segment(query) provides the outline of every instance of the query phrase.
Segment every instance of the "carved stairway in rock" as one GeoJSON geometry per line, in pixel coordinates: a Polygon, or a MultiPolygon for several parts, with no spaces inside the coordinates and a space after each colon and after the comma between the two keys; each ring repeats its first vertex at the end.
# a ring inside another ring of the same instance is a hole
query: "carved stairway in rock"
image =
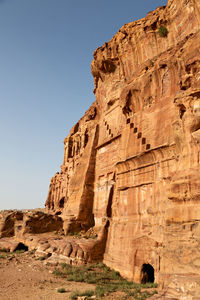
{"type": "Polygon", "coordinates": [[[143,134],[141,130],[140,131],[136,125],[135,127],[135,124],[131,118],[129,118],[126,120],[126,124],[130,126],[130,129],[131,131],[136,137],[139,142],[140,146],[139,144],[139,149],[140,151],[143,150],[145,151],[150,150],[151,146],[150,143],[147,143],[147,139],[143,134]]]}
{"type": "Polygon", "coordinates": [[[108,134],[109,138],[113,138],[113,134],[109,125],[107,121],[104,120],[104,124],[106,128],[106,130],[108,134]]]}

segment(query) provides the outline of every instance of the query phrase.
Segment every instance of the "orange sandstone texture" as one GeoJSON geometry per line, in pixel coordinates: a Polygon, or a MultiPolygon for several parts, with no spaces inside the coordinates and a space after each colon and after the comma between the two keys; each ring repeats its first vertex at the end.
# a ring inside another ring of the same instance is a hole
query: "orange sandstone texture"
{"type": "Polygon", "coordinates": [[[109,266],[115,269],[128,278],[137,281],[141,280],[141,272],[144,264],[149,264],[154,268],[155,282],[162,283],[164,287],[176,278],[180,285],[174,283],[172,290],[182,293],[186,290],[185,277],[196,284],[191,278],[200,275],[200,131],[200,0],[169,0],[167,6],[158,8],[140,20],[124,25],[112,39],[94,52],[94,59],[91,66],[94,79],[96,100],[84,116],[72,129],[64,141],[64,159],[61,171],[52,178],[46,203],[47,212],[60,214],[64,222],[64,233],[86,230],[92,227],[101,234],[100,242],[103,261],[109,266]],[[162,37],[158,32],[161,25],[168,29],[168,36],[162,37]]]}

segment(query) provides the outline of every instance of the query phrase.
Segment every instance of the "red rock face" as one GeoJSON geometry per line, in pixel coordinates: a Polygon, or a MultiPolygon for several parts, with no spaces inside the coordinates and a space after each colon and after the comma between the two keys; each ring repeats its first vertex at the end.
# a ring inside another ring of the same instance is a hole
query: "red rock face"
{"type": "Polygon", "coordinates": [[[46,206],[48,211],[63,214],[65,232],[86,230],[93,226],[101,230],[107,224],[108,234],[105,240],[104,261],[109,266],[118,270],[126,277],[138,281],[142,280],[144,266],[149,265],[154,268],[155,281],[167,283],[170,275],[191,273],[199,275],[200,256],[199,252],[200,212],[200,83],[200,2],[196,0],[171,0],[166,7],[161,7],[150,13],[144,19],[124,25],[113,38],[95,51],[92,66],[92,73],[94,77],[96,101],[77,124],[72,129],[65,141],[64,160],[61,170],[51,180],[46,206]],[[166,36],[159,35],[160,26],[167,28],[166,36]]]}
{"type": "Polygon", "coordinates": [[[59,216],[47,214],[41,211],[36,210],[12,211],[13,210],[8,211],[0,211],[0,239],[5,237],[21,238],[26,234],[40,234],[50,232],[59,231],[63,231],[63,221],[59,216]]]}

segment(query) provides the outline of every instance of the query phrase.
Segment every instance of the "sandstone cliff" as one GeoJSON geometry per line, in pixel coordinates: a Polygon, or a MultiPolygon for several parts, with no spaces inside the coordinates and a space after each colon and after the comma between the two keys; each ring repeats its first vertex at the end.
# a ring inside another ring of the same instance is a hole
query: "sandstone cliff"
{"type": "Polygon", "coordinates": [[[196,279],[200,274],[200,159],[200,0],[169,0],[167,7],[161,7],[150,13],[143,19],[124,25],[112,39],[94,52],[94,59],[91,66],[94,79],[96,101],[77,124],[72,129],[64,141],[64,159],[61,171],[52,178],[46,203],[46,208],[49,213],[61,214],[64,221],[65,234],[91,229],[100,232],[97,244],[93,243],[90,249],[94,252],[95,247],[101,252],[98,257],[102,256],[105,263],[130,279],[140,281],[145,267],[151,271],[145,270],[159,282],[169,286],[175,277],[182,284],[175,286],[178,294],[180,286],[187,290],[185,279],[191,272],[196,279]],[[158,33],[163,27],[168,31],[163,36],[158,33]]]}

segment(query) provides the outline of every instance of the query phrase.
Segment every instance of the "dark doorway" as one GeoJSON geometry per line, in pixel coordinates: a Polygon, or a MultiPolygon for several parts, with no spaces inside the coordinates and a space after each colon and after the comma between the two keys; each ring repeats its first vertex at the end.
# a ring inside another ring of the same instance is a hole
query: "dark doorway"
{"type": "Polygon", "coordinates": [[[88,134],[88,129],[86,129],[84,136],[84,148],[85,148],[88,142],[89,137],[88,134]]]}
{"type": "Polygon", "coordinates": [[[64,205],[65,197],[61,198],[61,200],[59,202],[59,206],[60,208],[64,208],[64,205]]]}
{"type": "Polygon", "coordinates": [[[113,193],[114,192],[113,185],[110,190],[108,202],[107,209],[107,217],[110,217],[108,218],[112,217],[112,207],[113,193]]]}
{"type": "Polygon", "coordinates": [[[151,282],[149,283],[153,283],[155,278],[154,277],[154,268],[149,264],[143,264],[141,271],[141,283],[145,284],[146,283],[151,282]]]}
{"type": "Polygon", "coordinates": [[[28,251],[28,246],[27,246],[20,242],[17,246],[14,251],[18,251],[23,250],[24,251],[28,251]]]}

